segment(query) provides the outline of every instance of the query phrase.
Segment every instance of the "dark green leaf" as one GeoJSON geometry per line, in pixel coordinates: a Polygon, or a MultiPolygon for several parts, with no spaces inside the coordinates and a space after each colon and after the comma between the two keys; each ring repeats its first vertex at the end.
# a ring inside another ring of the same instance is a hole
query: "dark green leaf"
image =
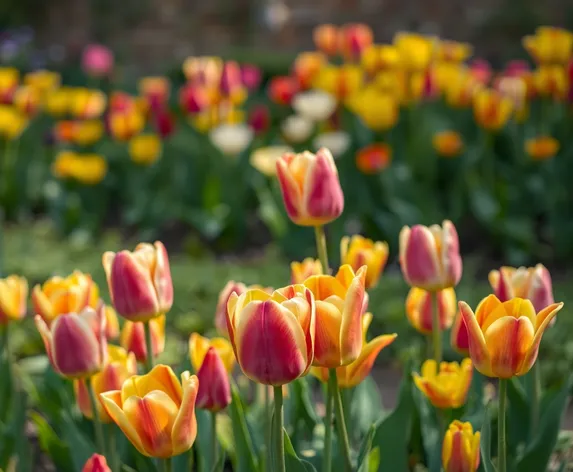
{"type": "Polygon", "coordinates": [[[206,410],[196,409],[197,428],[201,433],[197,435],[196,447],[198,454],[198,459],[197,464],[199,472],[210,472],[212,468],[211,459],[213,456],[213,447],[211,439],[212,435],[212,421],[210,413],[206,410]]]}
{"type": "Polygon", "coordinates": [[[306,461],[299,458],[295,452],[287,432],[283,428],[283,434],[285,450],[285,456],[286,470],[289,472],[316,472],[315,467],[310,463],[306,461]]]}
{"type": "Polygon", "coordinates": [[[61,470],[65,471],[70,470],[74,470],[74,466],[69,449],[65,443],[61,440],[43,416],[35,412],[30,412],[30,418],[36,427],[40,444],[42,450],[47,453],[56,466],[57,470],[61,470]]]}
{"type": "Polygon", "coordinates": [[[364,435],[368,432],[373,424],[378,422],[384,414],[381,396],[377,385],[372,377],[368,376],[365,380],[358,385],[352,392],[350,407],[350,419],[348,427],[350,435],[351,433],[354,439],[361,440],[364,435]]]}
{"type": "Polygon", "coordinates": [[[528,439],[530,423],[530,412],[531,408],[524,389],[519,378],[513,377],[508,382],[508,389],[507,391],[509,403],[508,420],[508,439],[510,451],[515,451],[521,443],[525,443],[528,439]]]}
{"type": "Polygon", "coordinates": [[[236,472],[251,472],[257,470],[257,460],[254,451],[251,438],[248,430],[242,402],[237,390],[236,385],[232,384],[231,390],[232,392],[232,402],[229,406],[229,413],[232,421],[236,455],[235,460],[235,468],[236,472]]]}
{"type": "Polygon", "coordinates": [[[442,411],[436,412],[426,397],[417,387],[413,386],[413,398],[419,413],[423,443],[427,460],[428,472],[440,472],[441,466],[441,458],[443,430],[445,426],[440,423],[445,423],[445,419],[441,422],[437,415],[446,413],[442,411]]]}
{"type": "Polygon", "coordinates": [[[482,424],[481,435],[480,439],[481,457],[481,462],[484,472],[496,472],[496,471],[491,459],[491,452],[492,434],[491,429],[490,410],[491,402],[485,409],[484,414],[484,418],[482,424]]]}
{"type": "MultiPolygon", "coordinates": [[[[369,461],[369,456],[372,449],[372,444],[376,430],[376,425],[372,424],[368,432],[365,436],[359,451],[357,463],[360,471],[362,471],[364,467],[368,467],[369,461]]],[[[369,470],[368,468],[363,470],[369,470]]]]}
{"type": "Polygon", "coordinates": [[[370,452],[361,465],[358,470],[358,472],[378,472],[380,464],[380,452],[379,448],[373,448],[370,452]]]}

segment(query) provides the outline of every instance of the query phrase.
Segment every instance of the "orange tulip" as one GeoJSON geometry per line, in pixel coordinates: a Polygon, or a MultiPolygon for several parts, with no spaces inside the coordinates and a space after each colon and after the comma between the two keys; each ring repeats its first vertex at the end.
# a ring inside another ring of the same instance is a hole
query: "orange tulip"
{"type": "Polygon", "coordinates": [[[460,365],[456,362],[441,362],[438,370],[438,365],[436,361],[432,359],[428,359],[423,363],[420,376],[417,372],[413,374],[414,382],[417,387],[428,399],[436,408],[445,409],[454,409],[459,408],[465,403],[471,383],[473,370],[471,359],[465,358],[460,365]]]}
{"type": "Polygon", "coordinates": [[[468,330],[470,356],[476,369],[484,375],[503,379],[526,374],[531,368],[536,360],[540,343],[543,333],[557,313],[563,307],[563,303],[553,303],[536,314],[535,310],[531,301],[520,298],[514,298],[503,303],[494,295],[490,295],[481,301],[475,313],[465,302],[459,302],[459,308],[463,317],[468,330]]]}
{"type": "Polygon", "coordinates": [[[76,270],[72,274],[65,278],[55,276],[46,281],[42,286],[36,285],[32,292],[32,300],[35,313],[40,315],[48,325],[57,317],[63,314],[72,313],[79,313],[86,307],[96,308],[99,300],[99,290],[89,274],[85,274],[76,270]]]}
{"type": "Polygon", "coordinates": [[[443,441],[442,452],[442,461],[445,472],[476,472],[480,463],[480,432],[474,432],[471,423],[467,422],[463,423],[457,420],[450,424],[443,441]]]}
{"type": "Polygon", "coordinates": [[[82,468],[82,472],[112,472],[111,468],[107,465],[107,461],[105,457],[99,454],[93,454],[86,462],[82,468]]]}
{"type": "Polygon", "coordinates": [[[432,144],[435,151],[439,156],[449,158],[456,157],[460,155],[463,150],[464,144],[460,134],[452,130],[447,130],[435,134],[432,139],[432,144]]]}
{"type": "Polygon", "coordinates": [[[303,226],[317,226],[326,224],[338,218],[344,209],[344,196],[340,185],[337,168],[331,153],[325,148],[321,148],[315,155],[307,151],[299,154],[287,153],[277,160],[277,173],[287,214],[294,223],[303,226]]]}
{"type": "Polygon", "coordinates": [[[122,141],[126,141],[138,134],[144,129],[145,121],[143,114],[138,110],[134,108],[128,108],[130,109],[123,110],[111,111],[108,117],[108,124],[111,135],[116,139],[122,141]]]}
{"type": "Polygon", "coordinates": [[[275,76],[269,81],[268,95],[273,102],[282,105],[290,105],[294,96],[297,94],[300,88],[298,81],[294,78],[289,76],[275,76]]]}
{"type": "Polygon", "coordinates": [[[146,99],[150,107],[153,108],[163,105],[169,98],[171,89],[171,85],[167,77],[157,76],[155,77],[144,77],[139,80],[138,86],[140,94],[146,99]]]}
{"type": "Polygon", "coordinates": [[[86,377],[101,371],[107,360],[107,341],[105,335],[105,317],[88,306],[79,313],[69,313],[59,316],[48,326],[40,314],[35,316],[36,326],[43,340],[47,355],[54,370],[61,375],[68,378],[79,378],[86,377]]]}
{"type": "Polygon", "coordinates": [[[267,385],[277,386],[286,384],[307,373],[313,361],[315,345],[315,323],[316,313],[313,293],[302,285],[292,285],[275,291],[271,294],[258,289],[249,290],[240,296],[235,293],[231,294],[228,303],[227,324],[229,328],[229,335],[237,361],[246,376],[255,381],[267,385]]]}
{"type": "MultiPolygon", "coordinates": [[[[87,386],[87,382],[91,382],[91,388],[99,400],[99,395],[106,392],[121,389],[124,382],[129,378],[137,373],[137,365],[135,357],[132,352],[129,353],[121,347],[109,345],[107,346],[108,360],[101,372],[97,373],[88,379],[74,380],[74,390],[79,408],[83,415],[89,419],[93,418],[93,412],[87,386]]],[[[112,420],[105,410],[102,403],[98,402],[97,409],[97,413],[100,420],[105,423],[111,423],[112,420]]]]}
{"type": "Polygon", "coordinates": [[[454,225],[449,220],[445,220],[441,226],[433,225],[429,227],[416,225],[411,228],[406,226],[401,230],[399,238],[400,246],[400,264],[404,278],[409,285],[429,291],[435,291],[456,286],[461,278],[462,272],[462,261],[459,251],[459,244],[458,235],[454,225]]]}
{"type": "Polygon", "coordinates": [[[504,127],[511,117],[513,109],[511,100],[495,90],[489,89],[482,89],[477,91],[474,97],[473,103],[474,119],[479,126],[487,130],[496,131],[504,127]]]}
{"type": "Polygon", "coordinates": [[[469,336],[467,328],[462,314],[458,311],[454,319],[454,322],[451,331],[451,345],[454,350],[464,356],[469,356],[469,336]]]}
{"type": "MultiPolygon", "coordinates": [[[[147,358],[147,349],[145,337],[145,331],[144,322],[139,322],[125,321],[122,328],[120,336],[120,343],[123,348],[135,354],[137,361],[141,362],[145,362],[147,358]]],[[[148,321],[151,332],[152,349],[154,358],[164,351],[165,343],[165,314],[148,321]]]]}
{"type": "Polygon", "coordinates": [[[342,238],[341,243],[341,264],[349,264],[356,273],[362,266],[367,266],[366,282],[365,284],[367,289],[375,287],[385,266],[388,256],[389,249],[387,242],[376,242],[358,235],[353,235],[351,238],[347,236],[342,238]]]}
{"type": "Polygon", "coordinates": [[[139,243],[133,252],[125,250],[118,253],[108,252],[104,253],[102,260],[106,275],[111,298],[115,308],[120,315],[131,321],[147,321],[170,310],[173,302],[173,289],[168,256],[165,246],[160,241],[156,241],[153,245],[148,243],[139,243]]]}
{"type": "Polygon", "coordinates": [[[332,368],[346,365],[355,361],[361,353],[363,340],[362,325],[362,315],[365,310],[365,284],[367,268],[365,266],[359,269],[356,275],[349,265],[342,265],[336,276],[324,275],[312,276],[303,284],[311,290],[316,301],[316,339],[314,353],[314,366],[332,368]]]}
{"type": "MultiPolygon", "coordinates": [[[[406,302],[406,315],[411,325],[422,334],[431,334],[432,330],[432,319],[434,307],[433,304],[432,293],[416,287],[412,287],[408,294],[406,302]]],[[[447,288],[435,292],[438,300],[438,312],[440,330],[448,329],[452,324],[456,311],[456,296],[453,288],[447,288]]]]}
{"type": "Polygon", "coordinates": [[[339,31],[337,27],[331,24],[324,24],[316,27],[313,32],[313,36],[314,42],[318,50],[322,51],[325,54],[331,56],[335,55],[338,51],[339,42],[338,41],[339,31]]]}
{"type": "Polygon", "coordinates": [[[569,89],[569,86],[566,68],[561,65],[542,65],[532,73],[532,82],[535,92],[542,97],[549,97],[555,99],[562,99],[566,97],[569,89]]]}
{"type": "Polygon", "coordinates": [[[358,151],[356,158],[356,167],[363,173],[369,175],[376,174],[385,169],[389,166],[391,162],[392,150],[386,143],[376,143],[367,146],[358,151]]]}
{"type": "Polygon", "coordinates": [[[40,91],[30,86],[20,86],[15,91],[13,97],[13,103],[16,108],[24,114],[29,117],[36,115],[40,108],[42,96],[40,91]]]}
{"type": "Polygon", "coordinates": [[[312,276],[317,275],[323,274],[322,265],[320,260],[311,258],[306,258],[301,262],[291,262],[291,284],[301,284],[305,282],[305,280],[312,276]]]}
{"type": "Polygon", "coordinates": [[[105,94],[99,90],[83,88],[74,88],[76,89],[69,90],[67,100],[69,103],[70,111],[73,116],[80,119],[92,119],[100,117],[104,111],[107,103],[107,98],[105,94]]]}
{"type": "Polygon", "coordinates": [[[232,293],[235,293],[239,296],[248,290],[245,284],[231,280],[224,287],[219,294],[215,315],[215,326],[219,334],[220,334],[228,339],[227,316],[227,303],[232,293]]]}
{"type": "MultiPolygon", "coordinates": [[[[339,388],[352,388],[358,385],[369,375],[373,365],[380,351],[392,343],[398,335],[394,334],[380,335],[368,342],[366,337],[367,331],[372,320],[372,313],[366,313],[362,318],[363,341],[362,350],[360,354],[356,360],[347,365],[336,368],[338,382],[339,388]]],[[[329,369],[325,367],[313,367],[310,372],[324,383],[328,382],[329,376],[329,369]]]]}
{"type": "Polygon", "coordinates": [[[293,75],[297,78],[300,88],[305,89],[311,88],[314,80],[316,76],[324,65],[326,64],[326,58],[321,52],[301,52],[296,58],[293,65],[293,75]]]}
{"type": "Polygon", "coordinates": [[[552,158],[559,152],[560,144],[558,140],[550,136],[539,136],[539,137],[528,139],[525,144],[525,150],[532,160],[537,161],[544,161],[552,158]]]}
{"type": "Polygon", "coordinates": [[[21,319],[25,316],[27,309],[28,284],[26,278],[15,275],[11,275],[0,280],[0,326],[5,325],[12,321],[16,321],[21,319]]]}
{"type": "Polygon", "coordinates": [[[203,56],[199,57],[188,57],[183,64],[183,71],[188,81],[201,86],[214,87],[218,84],[223,66],[223,62],[221,58],[213,56],[203,56]]]}
{"type": "Polygon", "coordinates": [[[338,47],[340,52],[346,60],[353,61],[360,60],[362,54],[365,49],[372,45],[373,41],[373,34],[372,30],[368,25],[362,24],[348,24],[340,28],[338,36],[338,47]]]}
{"type": "Polygon", "coordinates": [[[140,453],[146,456],[163,458],[167,458],[184,453],[192,447],[197,435],[197,423],[195,413],[195,403],[199,387],[199,379],[187,371],[181,375],[181,383],[177,378],[169,366],[157,365],[147,375],[133,376],[124,383],[121,389],[104,393],[100,397],[108,414],[140,453]]]}

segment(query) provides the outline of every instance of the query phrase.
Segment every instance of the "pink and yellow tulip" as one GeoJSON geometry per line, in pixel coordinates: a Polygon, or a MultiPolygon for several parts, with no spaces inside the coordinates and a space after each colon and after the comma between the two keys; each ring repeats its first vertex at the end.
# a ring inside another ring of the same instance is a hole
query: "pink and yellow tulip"
{"type": "Polygon", "coordinates": [[[463,423],[455,419],[449,426],[444,437],[442,448],[442,461],[444,472],[476,472],[480,463],[480,432],[474,432],[471,423],[467,422],[463,423]]]}
{"type": "Polygon", "coordinates": [[[323,274],[322,265],[320,260],[311,258],[306,258],[301,262],[291,262],[291,284],[301,284],[305,282],[308,278],[315,275],[319,275],[323,274]]]}
{"type": "Polygon", "coordinates": [[[354,235],[351,237],[346,236],[342,238],[340,250],[341,252],[341,264],[349,264],[356,273],[363,265],[367,267],[365,286],[368,289],[376,286],[387,261],[389,250],[387,242],[375,242],[360,235],[354,235]]]}
{"type": "Polygon", "coordinates": [[[93,454],[86,462],[82,468],[82,472],[112,472],[111,468],[108,466],[107,461],[105,457],[99,454],[93,454]]]}
{"type": "MultiPolygon", "coordinates": [[[[120,345],[129,352],[133,352],[138,362],[146,362],[148,354],[145,337],[145,329],[144,322],[134,322],[126,320],[123,324],[120,336],[120,345]]],[[[155,358],[164,351],[165,343],[165,315],[161,315],[148,321],[151,334],[151,342],[153,353],[153,358],[155,358]]]]}
{"type": "MultiPolygon", "coordinates": [[[[409,322],[416,330],[423,334],[431,334],[434,305],[432,298],[432,293],[416,287],[412,287],[409,292],[406,301],[406,314],[409,322]]],[[[448,329],[452,324],[456,311],[456,295],[453,288],[448,288],[435,292],[438,303],[438,311],[439,326],[440,330],[448,329]]]]}
{"type": "Polygon", "coordinates": [[[219,334],[228,338],[227,317],[227,303],[232,293],[235,293],[239,296],[248,290],[245,284],[231,280],[224,287],[219,294],[215,314],[215,326],[219,334]]]}

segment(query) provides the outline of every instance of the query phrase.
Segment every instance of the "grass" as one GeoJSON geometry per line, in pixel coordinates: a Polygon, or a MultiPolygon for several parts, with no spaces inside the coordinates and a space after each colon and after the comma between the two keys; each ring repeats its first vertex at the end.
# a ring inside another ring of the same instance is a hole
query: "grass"
{"type": "MultiPolygon", "coordinates": [[[[196,331],[213,334],[213,319],[219,291],[230,278],[250,284],[278,287],[289,283],[289,263],[270,247],[260,257],[247,259],[219,260],[213,257],[193,258],[186,254],[170,254],[170,259],[175,295],[174,307],[168,316],[168,341],[163,360],[167,362],[178,362],[187,355],[187,340],[190,333],[196,331]]],[[[30,288],[53,275],[66,275],[77,269],[90,273],[100,287],[104,300],[109,301],[101,259],[103,252],[107,250],[133,249],[136,242],[123,242],[118,234],[108,232],[95,242],[85,240],[79,235],[67,240],[54,233],[49,223],[39,222],[27,227],[7,227],[4,234],[3,268],[5,273],[17,273],[28,277],[30,288]]],[[[426,340],[409,326],[404,313],[404,303],[408,289],[401,277],[398,267],[394,264],[388,267],[377,288],[371,291],[369,308],[375,316],[369,336],[386,332],[398,332],[398,337],[395,343],[380,356],[382,361],[403,363],[411,359],[418,359],[426,351],[426,340]]],[[[544,376],[548,383],[559,382],[568,373],[573,357],[573,341],[569,333],[573,332],[573,319],[567,307],[573,305],[573,294],[569,289],[572,281],[567,278],[554,282],[555,300],[566,301],[566,308],[559,314],[556,326],[547,332],[542,343],[541,354],[544,376]]],[[[468,256],[464,261],[464,278],[456,290],[458,299],[467,301],[473,308],[490,290],[486,278],[476,275],[476,263],[468,256]]],[[[30,319],[23,324],[24,329],[16,331],[14,343],[22,355],[42,352],[41,342],[30,319]]],[[[457,356],[450,350],[446,350],[446,359],[453,359],[457,356]]],[[[443,337],[447,345],[449,338],[447,334],[443,337]]]]}

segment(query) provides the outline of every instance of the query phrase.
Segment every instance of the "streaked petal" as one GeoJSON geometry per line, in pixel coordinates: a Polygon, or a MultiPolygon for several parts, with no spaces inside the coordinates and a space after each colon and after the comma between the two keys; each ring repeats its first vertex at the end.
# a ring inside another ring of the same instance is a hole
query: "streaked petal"
{"type": "Polygon", "coordinates": [[[164,392],[171,398],[174,403],[179,404],[182,398],[182,388],[177,377],[169,366],[158,364],[147,374],[134,376],[128,379],[122,386],[122,401],[125,402],[131,396],[143,397],[149,393],[156,390],[164,392]]]}
{"type": "Polygon", "coordinates": [[[342,318],[342,314],[338,308],[330,303],[319,300],[315,301],[316,311],[316,327],[314,357],[314,365],[319,366],[332,368],[340,366],[341,359],[340,348],[340,333],[342,318]]]}
{"type": "Polygon", "coordinates": [[[129,440],[140,453],[146,456],[150,455],[145,449],[137,431],[124,414],[120,391],[111,391],[100,394],[100,398],[107,413],[119,427],[129,440]]]}
{"type": "Polygon", "coordinates": [[[181,454],[191,448],[195,440],[197,433],[197,424],[195,412],[195,404],[198,392],[200,388],[200,383],[196,375],[191,375],[186,370],[181,377],[181,382],[183,390],[183,396],[179,411],[174,423],[171,435],[173,446],[173,455],[181,454]]]}
{"type": "Polygon", "coordinates": [[[302,194],[297,182],[290,172],[288,164],[283,158],[279,158],[276,164],[278,181],[279,180],[285,208],[289,217],[295,221],[302,216],[302,194]]]}
{"type": "MultiPolygon", "coordinates": [[[[476,369],[486,376],[493,376],[491,369],[491,361],[485,339],[475,315],[467,303],[460,301],[458,305],[460,312],[463,317],[468,332],[469,342],[469,349],[472,360],[476,369]]],[[[501,304],[497,298],[493,297],[498,304],[501,304]]]]}
{"type": "Polygon", "coordinates": [[[155,287],[160,308],[163,313],[167,312],[171,308],[173,301],[173,287],[168,256],[165,246],[160,241],[156,241],[154,245],[156,253],[156,259],[155,270],[153,276],[154,285],[155,287]]]}
{"type": "Polygon", "coordinates": [[[362,382],[369,374],[380,351],[392,343],[396,339],[397,334],[380,335],[373,339],[364,346],[360,355],[357,359],[346,367],[346,372],[348,381],[348,385],[343,386],[347,388],[355,386],[362,382]]]}
{"type": "Polygon", "coordinates": [[[197,407],[214,412],[221,410],[231,403],[231,393],[228,375],[224,365],[220,357],[214,347],[210,347],[207,352],[197,375],[200,382],[200,386],[197,398],[197,407]]]}
{"type": "Polygon", "coordinates": [[[339,341],[341,353],[340,361],[341,365],[345,365],[357,359],[362,349],[363,336],[362,329],[362,310],[365,291],[365,281],[367,269],[365,266],[358,271],[347,292],[342,316],[339,341]]]}

